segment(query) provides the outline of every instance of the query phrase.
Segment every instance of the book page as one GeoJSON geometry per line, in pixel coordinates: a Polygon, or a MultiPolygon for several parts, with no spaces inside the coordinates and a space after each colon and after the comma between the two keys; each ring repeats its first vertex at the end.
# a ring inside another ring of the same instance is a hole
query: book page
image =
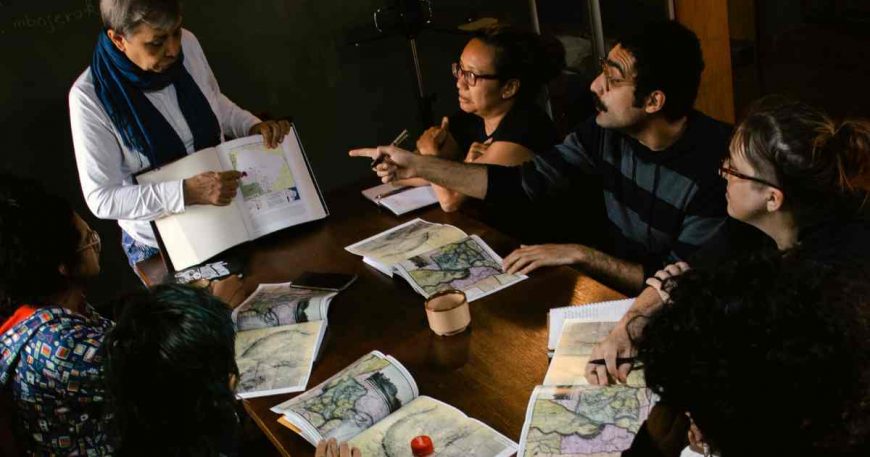
{"type": "Polygon", "coordinates": [[[508,456],[517,451],[517,444],[481,422],[470,418],[456,408],[426,396],[420,396],[349,441],[349,446],[359,448],[364,457],[386,457],[404,455],[410,455],[410,440],[419,435],[427,435],[432,439],[436,454],[440,457],[493,456],[508,456]]]}
{"type": "Polygon", "coordinates": [[[563,324],[566,319],[573,318],[579,318],[605,322],[617,322],[627,311],[634,302],[634,297],[629,299],[617,300],[594,303],[582,305],[576,305],[550,309],[548,316],[549,333],[548,338],[548,349],[555,349],[556,345],[561,334],[563,324]]]}
{"type": "Polygon", "coordinates": [[[553,456],[572,456],[619,457],[623,451],[630,447],[636,434],[655,403],[655,396],[647,389],[622,386],[537,386],[533,392],[527,410],[521,437],[518,457],[542,455],[553,456]]]}
{"type": "Polygon", "coordinates": [[[236,360],[239,371],[239,380],[236,391],[239,397],[246,398],[292,392],[299,392],[305,389],[326,328],[324,320],[311,322],[237,332],[235,344],[236,360]]]}
{"type": "Polygon", "coordinates": [[[438,203],[437,196],[431,186],[423,186],[406,190],[383,198],[377,199],[377,203],[382,206],[387,208],[397,215],[402,215],[412,211],[438,203]]]}
{"type": "Polygon", "coordinates": [[[323,218],[327,215],[320,193],[306,163],[295,127],[294,127],[275,150],[266,148],[260,135],[251,136],[224,143],[218,147],[223,156],[222,160],[229,163],[232,169],[247,173],[240,181],[240,194],[243,207],[247,209],[252,239],[291,226],[323,218]]]}
{"type": "Polygon", "coordinates": [[[464,239],[468,236],[461,230],[451,225],[431,223],[418,218],[378,234],[346,247],[347,251],[357,255],[363,256],[382,265],[391,266],[401,261],[426,252],[443,245],[464,239]]]}
{"type": "Polygon", "coordinates": [[[417,292],[426,297],[443,290],[452,289],[463,290],[469,302],[496,292],[528,278],[524,275],[514,275],[505,273],[502,266],[502,259],[496,254],[476,234],[463,240],[442,246],[430,251],[410,258],[396,265],[397,272],[407,280],[417,292]]]}
{"type": "MultiPolygon", "coordinates": [[[[562,328],[562,334],[544,380],[543,385],[583,385],[588,383],[585,377],[585,370],[592,351],[596,344],[606,337],[616,326],[616,322],[609,322],[593,321],[586,319],[567,319],[562,328]]],[[[638,387],[646,386],[642,369],[635,369],[630,372],[627,381],[628,385],[638,387]]]]}
{"type": "Polygon", "coordinates": [[[232,317],[238,331],[240,331],[306,322],[326,320],[329,304],[337,292],[294,287],[291,282],[277,284],[260,284],[251,296],[233,310],[232,317]]]}
{"type": "MultiPolygon", "coordinates": [[[[239,200],[237,196],[229,206],[200,205],[188,205],[184,212],[157,219],[155,223],[175,270],[181,270],[200,263],[233,246],[248,241],[247,231],[237,204],[239,200]]],[[[209,171],[222,171],[222,166],[213,147],[196,152],[164,166],[136,176],[137,182],[144,183],[153,183],[185,179],[209,171]]]]}
{"type": "Polygon", "coordinates": [[[283,415],[303,432],[303,436],[313,444],[322,439],[335,438],[339,441],[347,441],[411,401],[418,396],[417,385],[404,367],[393,359],[376,351],[364,356],[311,390],[272,408],[273,412],[283,415]]]}

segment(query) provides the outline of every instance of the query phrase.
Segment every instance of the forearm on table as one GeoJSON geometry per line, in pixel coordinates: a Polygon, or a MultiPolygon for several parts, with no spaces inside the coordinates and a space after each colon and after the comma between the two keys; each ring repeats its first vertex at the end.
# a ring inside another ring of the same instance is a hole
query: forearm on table
{"type": "Polygon", "coordinates": [[[622,326],[626,326],[631,320],[637,316],[643,316],[648,317],[660,310],[664,303],[656,290],[651,287],[645,287],[636,298],[630,307],[620,320],[618,325],[622,326]]]}
{"type": "Polygon", "coordinates": [[[438,185],[433,185],[432,187],[443,211],[448,212],[452,212],[458,210],[467,197],[460,193],[438,185]]]}
{"type": "Polygon", "coordinates": [[[643,265],[620,259],[592,248],[584,246],[578,259],[578,265],[585,271],[615,286],[621,290],[629,291],[633,293],[639,291],[643,285],[644,277],[643,265]]]}
{"type": "Polygon", "coordinates": [[[427,180],[420,178],[410,178],[394,181],[391,183],[396,187],[400,187],[404,186],[411,187],[420,187],[425,186],[431,184],[427,180]]]}
{"type": "Polygon", "coordinates": [[[416,166],[417,171],[416,175],[433,183],[473,198],[483,199],[486,195],[487,189],[487,167],[480,165],[469,164],[431,157],[420,157],[416,166]]]}

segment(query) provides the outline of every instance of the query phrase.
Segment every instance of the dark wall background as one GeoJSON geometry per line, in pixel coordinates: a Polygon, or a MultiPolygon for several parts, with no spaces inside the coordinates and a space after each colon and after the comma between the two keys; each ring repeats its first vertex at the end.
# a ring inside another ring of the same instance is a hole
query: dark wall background
{"type": "MultiPolygon", "coordinates": [[[[369,175],[366,161],[355,161],[345,156],[348,148],[388,142],[405,127],[415,134],[421,132],[417,121],[416,88],[408,41],[400,34],[354,47],[349,41],[376,34],[371,18],[374,10],[394,2],[390,0],[228,0],[200,1],[188,0],[184,5],[184,26],[198,36],[224,93],[241,106],[257,114],[277,117],[293,115],[321,188],[329,192],[369,175]]],[[[2,169],[41,180],[48,189],[66,197],[103,238],[103,274],[93,288],[91,298],[95,303],[140,286],[119,248],[120,231],[113,221],[97,221],[87,210],[80,191],[69,129],[67,94],[72,83],[89,64],[96,35],[101,28],[97,0],[0,0],[0,135],[3,139],[2,169]]],[[[436,117],[456,110],[455,91],[448,64],[457,57],[466,39],[462,34],[425,31],[418,37],[418,44],[427,91],[437,93],[434,110],[436,117]]],[[[492,16],[521,26],[530,24],[527,0],[434,0],[435,25],[453,30],[468,17],[492,16]]]]}

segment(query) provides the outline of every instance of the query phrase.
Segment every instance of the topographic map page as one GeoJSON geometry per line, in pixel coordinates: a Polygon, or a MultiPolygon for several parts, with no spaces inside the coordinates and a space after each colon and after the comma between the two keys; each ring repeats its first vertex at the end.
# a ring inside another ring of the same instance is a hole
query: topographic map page
{"type": "Polygon", "coordinates": [[[271,409],[275,412],[283,415],[285,419],[296,427],[302,436],[313,445],[323,439],[334,438],[340,441],[346,441],[362,432],[416,398],[419,393],[416,383],[404,367],[392,357],[373,351],[314,388],[271,409]]]}
{"type": "Polygon", "coordinates": [[[518,457],[528,456],[593,457],[619,457],[623,451],[629,448],[636,434],[655,402],[654,396],[648,389],[623,386],[586,386],[537,386],[531,396],[521,437],[518,457]]]}
{"type": "Polygon", "coordinates": [[[370,457],[396,457],[409,455],[409,442],[416,436],[425,434],[431,437],[434,444],[436,454],[440,457],[464,457],[469,456],[492,457],[513,455],[517,450],[518,445],[480,421],[469,418],[456,408],[426,396],[420,396],[411,402],[351,440],[349,444],[360,449],[363,456],[370,457]]]}
{"type": "Polygon", "coordinates": [[[301,198],[297,184],[282,148],[268,149],[261,143],[239,144],[229,149],[227,154],[233,169],[246,174],[241,179],[239,188],[246,206],[251,215],[288,207],[299,202],[301,198]]]}
{"type": "Polygon", "coordinates": [[[289,282],[278,284],[260,284],[253,294],[233,310],[232,317],[238,331],[264,328],[297,323],[326,320],[329,305],[336,292],[294,287],[289,282]]]}
{"type": "Polygon", "coordinates": [[[236,392],[239,397],[246,398],[302,391],[306,388],[311,371],[326,328],[324,320],[311,322],[237,332],[235,346],[236,360],[239,371],[239,381],[236,392]]]}
{"type": "Polygon", "coordinates": [[[401,262],[396,267],[397,272],[410,283],[417,292],[427,298],[437,292],[448,289],[456,289],[464,291],[469,302],[498,291],[522,280],[527,279],[526,275],[513,275],[503,272],[502,259],[496,254],[476,234],[462,240],[439,247],[401,262]]]}
{"type": "MultiPolygon", "coordinates": [[[[595,345],[606,337],[616,325],[616,322],[608,322],[594,321],[587,319],[566,319],[562,327],[562,332],[543,384],[551,386],[560,385],[579,385],[588,384],[585,375],[585,368],[595,345]]],[[[627,385],[635,387],[645,387],[645,379],[641,368],[631,370],[627,380],[627,385]]]]}
{"type": "Polygon", "coordinates": [[[431,223],[418,218],[346,247],[347,251],[357,255],[363,256],[365,261],[381,271],[391,275],[389,272],[396,263],[447,244],[467,238],[467,234],[452,225],[431,223]]]}

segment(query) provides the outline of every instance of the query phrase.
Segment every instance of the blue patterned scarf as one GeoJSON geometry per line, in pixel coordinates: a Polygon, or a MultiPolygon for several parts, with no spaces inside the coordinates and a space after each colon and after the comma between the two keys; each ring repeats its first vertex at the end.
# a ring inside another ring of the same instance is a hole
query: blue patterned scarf
{"type": "Polygon", "coordinates": [[[96,93],[116,129],[120,132],[124,145],[145,155],[152,166],[156,167],[186,155],[184,143],[169,123],[142,92],[162,89],[173,83],[175,87],[177,98],[181,111],[193,134],[195,149],[199,150],[219,144],[221,139],[219,123],[207,100],[198,86],[183,65],[183,53],[179,52],[179,57],[169,68],[160,73],[143,70],[127,58],[112,42],[104,29],[99,35],[91,65],[96,93]]]}

